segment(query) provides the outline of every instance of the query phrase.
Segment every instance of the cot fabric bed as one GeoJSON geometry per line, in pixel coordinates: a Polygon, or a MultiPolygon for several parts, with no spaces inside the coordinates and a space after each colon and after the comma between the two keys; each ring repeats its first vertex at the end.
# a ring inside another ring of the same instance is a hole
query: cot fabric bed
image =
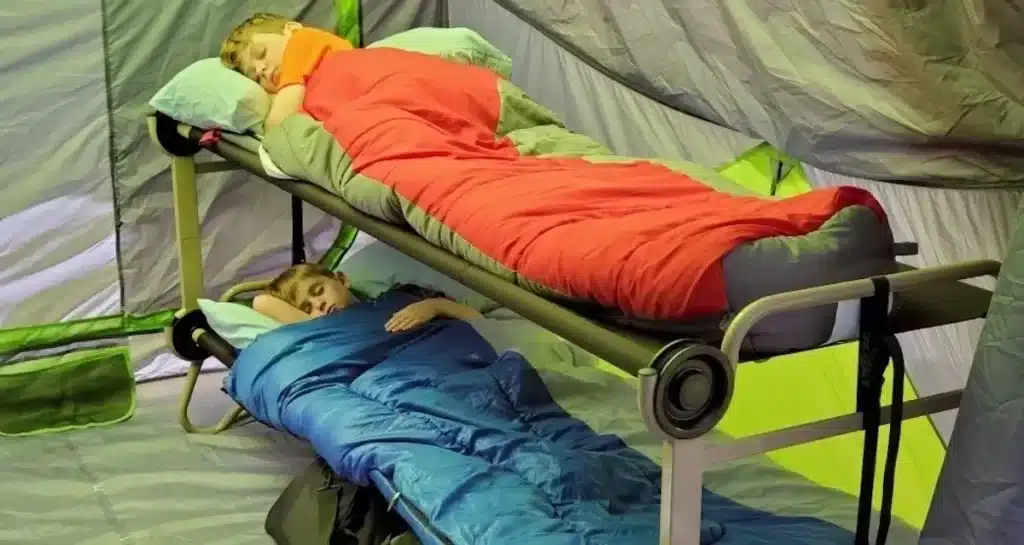
{"type": "MultiPolygon", "coordinates": [[[[196,345],[194,337],[207,328],[194,310],[202,288],[202,262],[199,241],[198,212],[195,201],[196,173],[238,166],[403,252],[640,379],[637,391],[641,414],[651,431],[667,441],[662,474],[662,533],[675,545],[694,544],[700,524],[700,476],[708,466],[798,443],[813,441],[862,429],[876,430],[865,449],[865,475],[860,520],[866,524],[870,499],[877,425],[955,408],[959,402],[960,390],[914,400],[892,412],[877,407],[881,378],[869,379],[888,364],[888,352],[862,353],[859,388],[870,390],[857,412],[801,426],[720,443],[702,439],[724,415],[732,395],[735,365],[762,356],[743,342],[753,327],[766,316],[793,316],[795,312],[827,304],[855,309],[844,337],[829,340],[841,341],[856,338],[865,314],[859,311],[858,300],[876,300],[868,324],[873,331],[860,330],[862,346],[878,344],[901,332],[933,327],[984,317],[992,293],[959,280],[998,273],[999,262],[979,261],[921,270],[901,267],[899,272],[872,279],[860,279],[765,296],[743,308],[722,328],[725,332],[708,339],[685,338],[672,332],[631,328],[601,316],[586,315],[586,308],[570,308],[522,288],[431,243],[406,227],[383,221],[360,211],[326,189],[308,181],[275,177],[261,163],[258,140],[229,134],[204,146],[227,160],[229,164],[197,164],[194,159],[205,133],[156,113],[149,121],[153,139],[171,155],[181,270],[183,309],[170,333],[172,348],[185,359],[197,362],[189,373],[193,380],[211,349],[196,345]],[[892,293],[892,309],[887,318],[884,303],[879,307],[877,299],[892,293]]],[[[185,413],[191,394],[187,386],[182,402],[182,423],[189,431],[205,431],[193,425],[185,413]]],[[[224,430],[237,415],[227,415],[212,431],[224,430]]]]}

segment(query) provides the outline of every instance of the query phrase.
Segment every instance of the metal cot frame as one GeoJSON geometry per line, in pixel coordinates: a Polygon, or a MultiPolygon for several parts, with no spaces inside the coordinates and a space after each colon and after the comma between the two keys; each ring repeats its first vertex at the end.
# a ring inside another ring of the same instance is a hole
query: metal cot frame
{"type": "MultiPolygon", "coordinates": [[[[648,429],[664,440],[660,543],[666,545],[698,545],[701,515],[702,476],[705,468],[723,462],[866,429],[864,409],[841,416],[719,443],[703,436],[723,418],[733,393],[736,366],[743,361],[742,342],[754,324],[769,315],[855,299],[875,297],[880,281],[896,296],[887,329],[891,335],[985,317],[992,293],[960,280],[999,274],[999,261],[981,260],[925,269],[908,269],[876,279],[861,279],[773,295],[757,300],[738,313],[729,323],[719,346],[634,332],[594,321],[505,281],[429,243],[403,227],[381,221],[354,209],[340,198],[308,182],[278,179],[266,175],[256,151],[224,138],[205,147],[226,161],[196,162],[202,132],[157,113],[147,119],[152,139],[170,156],[180,280],[181,309],[167,335],[173,351],[191,362],[181,397],[179,420],[188,433],[218,433],[227,429],[245,414],[238,406],[213,426],[201,427],[189,420],[188,407],[204,360],[211,355],[230,365],[236,351],[207,325],[197,306],[204,288],[196,178],[197,174],[244,169],[460,282],[608,362],[639,377],[638,405],[648,429]]],[[[905,402],[898,418],[907,419],[958,408],[962,389],[905,402]]],[[[220,299],[228,301],[242,293],[262,289],[264,282],[237,285],[220,299]]],[[[890,423],[893,407],[882,407],[875,416],[875,425],[890,423]]]]}

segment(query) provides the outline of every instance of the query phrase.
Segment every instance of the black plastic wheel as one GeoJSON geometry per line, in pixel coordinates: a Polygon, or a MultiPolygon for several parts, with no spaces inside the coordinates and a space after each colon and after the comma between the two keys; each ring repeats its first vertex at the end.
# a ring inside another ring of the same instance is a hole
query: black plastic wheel
{"type": "Polygon", "coordinates": [[[178,122],[162,113],[158,112],[154,114],[155,120],[155,133],[156,139],[162,148],[168,153],[177,157],[189,157],[194,155],[199,152],[201,148],[199,144],[180,135],[177,131],[178,122]]]}
{"type": "Polygon", "coordinates": [[[667,435],[676,439],[690,439],[702,436],[715,427],[725,415],[734,389],[734,369],[723,353],[716,348],[700,343],[681,344],[677,348],[664,351],[653,365],[659,371],[653,407],[658,424],[667,435]]]}
{"type": "Polygon", "coordinates": [[[175,317],[166,333],[169,345],[173,353],[180,358],[187,361],[202,361],[211,356],[210,352],[198,345],[192,337],[194,331],[198,329],[211,330],[206,318],[200,310],[193,310],[179,317],[175,317]]]}

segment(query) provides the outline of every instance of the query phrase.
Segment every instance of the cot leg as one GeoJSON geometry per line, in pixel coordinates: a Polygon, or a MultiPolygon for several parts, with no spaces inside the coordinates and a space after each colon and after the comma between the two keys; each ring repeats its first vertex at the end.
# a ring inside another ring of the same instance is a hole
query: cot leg
{"type": "Polygon", "coordinates": [[[665,442],[663,449],[659,545],[700,545],[702,510],[702,477],[704,466],[704,440],[700,438],[685,440],[674,440],[665,442]]]}
{"type": "Polygon", "coordinates": [[[201,231],[196,180],[196,167],[193,157],[173,157],[171,167],[176,239],[178,254],[179,276],[179,289],[182,311],[186,312],[198,308],[198,300],[203,294],[204,277],[201,244],[201,231]]]}
{"type": "Polygon", "coordinates": [[[237,406],[231,410],[212,427],[201,427],[194,424],[189,417],[189,407],[196,383],[200,374],[202,362],[192,362],[186,377],[184,389],[180,398],[179,411],[179,421],[182,427],[187,433],[210,434],[216,434],[226,430],[244,417],[245,411],[242,407],[237,406]]]}
{"type": "MultiPolygon", "coordinates": [[[[179,268],[181,307],[179,313],[183,314],[198,308],[198,300],[203,294],[204,279],[201,243],[201,232],[196,181],[196,166],[192,156],[183,157],[173,156],[171,167],[172,185],[179,268]]],[[[238,420],[243,410],[237,407],[224,416],[215,426],[203,428],[192,423],[189,416],[189,406],[201,369],[203,361],[191,361],[179,405],[179,421],[185,432],[214,434],[225,430],[238,420]]]]}

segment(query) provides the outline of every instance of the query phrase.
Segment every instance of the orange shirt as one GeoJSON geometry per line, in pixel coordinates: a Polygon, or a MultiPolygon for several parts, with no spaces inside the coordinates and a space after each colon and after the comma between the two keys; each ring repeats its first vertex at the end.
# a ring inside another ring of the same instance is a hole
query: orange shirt
{"type": "Polygon", "coordinates": [[[277,82],[279,90],[291,85],[304,84],[316,68],[323,57],[332,52],[353,49],[352,45],[346,40],[329,32],[318,29],[303,27],[292,33],[283,53],[277,82]]]}

